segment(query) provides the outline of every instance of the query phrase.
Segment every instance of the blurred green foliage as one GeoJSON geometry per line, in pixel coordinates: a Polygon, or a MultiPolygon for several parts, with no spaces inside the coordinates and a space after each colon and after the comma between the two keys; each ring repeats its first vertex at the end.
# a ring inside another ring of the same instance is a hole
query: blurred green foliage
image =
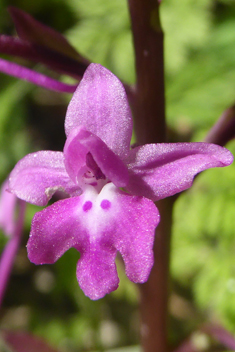
{"type": "MultiPolygon", "coordinates": [[[[204,316],[210,319],[216,319],[221,322],[234,333],[235,323],[235,263],[234,259],[235,245],[234,227],[235,223],[235,190],[233,186],[235,175],[235,167],[232,165],[226,169],[220,170],[209,170],[205,172],[197,178],[193,187],[187,192],[181,195],[177,201],[174,214],[174,226],[172,246],[172,272],[175,279],[184,287],[191,287],[195,301],[204,316]]],[[[234,153],[235,151],[235,142],[230,142],[228,148],[234,153]]]]}
{"type": "MultiPolygon", "coordinates": [[[[192,189],[181,195],[176,202],[174,216],[171,271],[173,276],[172,315],[176,333],[172,333],[172,338],[176,342],[193,327],[208,319],[217,319],[234,332],[235,324],[235,165],[228,168],[208,171],[198,177],[192,189]]],[[[136,287],[126,279],[120,262],[120,289],[98,302],[89,301],[79,288],[76,279],[76,265],[79,255],[75,250],[70,250],[53,266],[36,267],[27,260],[25,247],[32,217],[40,208],[29,206],[27,211],[25,237],[19,253],[6,297],[4,308],[0,314],[2,327],[30,329],[65,351],[73,351],[110,348],[138,343],[138,293],[136,287]]],[[[174,133],[184,139],[190,136],[191,140],[200,141],[224,110],[235,102],[235,2],[231,0],[162,0],[161,14],[166,40],[166,90],[168,123],[174,133]]],[[[105,65],[127,83],[134,83],[135,79],[133,51],[127,0],[56,0],[46,1],[12,0],[0,0],[0,29],[2,33],[14,34],[13,25],[6,11],[8,5],[18,6],[46,24],[64,33],[75,47],[92,61],[105,65]]],[[[71,96],[49,92],[26,83],[0,74],[0,181],[4,180],[16,162],[26,154],[35,150],[46,149],[62,150],[65,139],[63,125],[67,102],[71,96]]],[[[232,141],[228,146],[235,153],[235,145],[232,141]]],[[[0,247],[5,243],[1,233],[0,247]]]]}

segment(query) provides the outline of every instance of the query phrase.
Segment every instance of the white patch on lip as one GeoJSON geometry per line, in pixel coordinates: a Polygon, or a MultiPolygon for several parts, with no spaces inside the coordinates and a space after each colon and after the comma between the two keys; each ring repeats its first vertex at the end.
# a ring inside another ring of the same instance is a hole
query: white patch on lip
{"type": "Polygon", "coordinates": [[[82,201],[78,209],[79,214],[77,214],[81,220],[81,224],[84,229],[89,233],[90,241],[92,242],[97,240],[102,234],[105,229],[112,231],[113,223],[113,219],[116,214],[117,208],[117,204],[115,201],[116,196],[115,191],[116,187],[111,183],[107,183],[98,194],[94,187],[88,186],[84,192],[81,197],[82,201]],[[101,204],[103,200],[110,202],[110,207],[107,209],[102,209],[101,204]],[[90,204],[87,202],[92,202],[92,206],[89,209],[85,210],[87,206],[84,204],[90,204]]]}

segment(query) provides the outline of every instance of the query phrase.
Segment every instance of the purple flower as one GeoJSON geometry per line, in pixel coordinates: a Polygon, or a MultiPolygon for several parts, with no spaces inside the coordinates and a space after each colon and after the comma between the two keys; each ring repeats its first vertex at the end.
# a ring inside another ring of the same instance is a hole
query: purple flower
{"type": "Polygon", "coordinates": [[[123,258],[128,278],[134,282],[142,283],[147,280],[153,263],[153,251],[154,231],[160,220],[159,213],[153,202],[182,191],[191,186],[194,176],[199,172],[208,168],[225,166],[231,164],[233,157],[229,151],[219,146],[201,143],[157,144],[144,145],[130,150],[130,143],[132,132],[132,119],[124,88],[119,80],[105,68],[97,64],[90,64],[68,107],[65,123],[65,129],[67,137],[63,152],[41,151],[28,155],[18,162],[10,176],[10,190],[20,198],[37,205],[45,205],[57,190],[64,191],[70,198],[58,201],[35,215],[33,219],[30,236],[27,247],[29,259],[35,264],[54,263],[70,246],[75,248],[82,254],[77,267],[77,279],[85,294],[92,299],[98,299],[116,289],[119,283],[115,263],[116,251],[120,252],[123,258]]]}

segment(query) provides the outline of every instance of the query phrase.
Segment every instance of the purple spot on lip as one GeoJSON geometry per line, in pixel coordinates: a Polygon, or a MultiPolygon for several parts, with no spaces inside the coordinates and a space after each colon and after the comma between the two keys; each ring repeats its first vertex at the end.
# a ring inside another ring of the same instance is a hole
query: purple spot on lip
{"type": "Polygon", "coordinates": [[[105,210],[110,208],[111,206],[111,202],[108,200],[104,199],[104,201],[103,199],[100,205],[102,209],[106,209],[105,210]]]}
{"type": "Polygon", "coordinates": [[[83,206],[83,211],[85,212],[89,211],[92,207],[92,202],[90,201],[86,201],[83,206]]]}

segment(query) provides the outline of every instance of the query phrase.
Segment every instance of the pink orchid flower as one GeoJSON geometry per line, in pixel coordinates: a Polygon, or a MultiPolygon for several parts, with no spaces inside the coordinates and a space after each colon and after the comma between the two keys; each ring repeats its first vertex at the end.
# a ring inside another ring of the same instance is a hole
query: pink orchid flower
{"type": "Polygon", "coordinates": [[[147,280],[153,264],[153,245],[155,229],[161,219],[154,201],[173,195],[190,187],[196,174],[208,168],[226,166],[232,163],[233,157],[227,149],[216,145],[200,143],[150,144],[130,149],[132,130],[132,117],[123,85],[111,72],[98,64],[90,64],[68,107],[65,123],[65,129],[67,137],[63,152],[41,151],[28,155],[18,162],[11,174],[9,183],[11,191],[21,199],[39,205],[45,205],[57,190],[64,191],[69,198],[58,201],[41,211],[35,214],[27,247],[29,259],[36,264],[52,264],[73,246],[82,254],[77,266],[77,279],[84,293],[92,299],[98,299],[117,288],[119,281],[116,270],[115,259],[118,250],[122,256],[125,264],[126,274],[131,281],[141,284],[147,280]]]}

